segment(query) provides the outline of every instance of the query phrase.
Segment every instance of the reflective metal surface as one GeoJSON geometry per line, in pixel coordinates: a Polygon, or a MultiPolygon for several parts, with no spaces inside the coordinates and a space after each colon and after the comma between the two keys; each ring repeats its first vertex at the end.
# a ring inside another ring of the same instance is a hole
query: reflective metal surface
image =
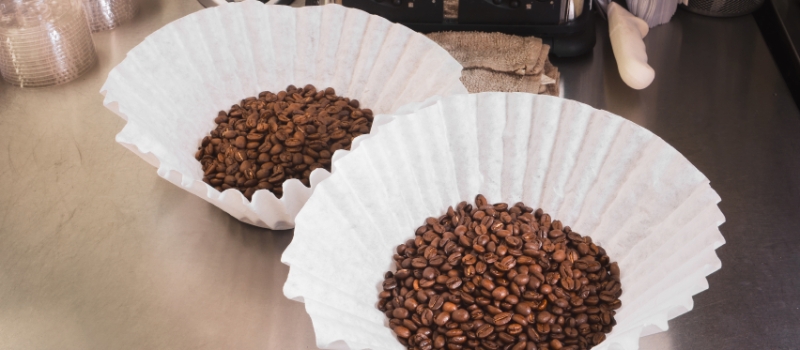
{"type": "Polygon", "coordinates": [[[670,322],[670,330],[641,339],[641,349],[798,349],[800,342],[800,277],[794,275],[800,266],[800,115],[751,16],[723,19],[710,18],[679,10],[670,23],[653,28],[645,39],[649,63],[657,72],[652,86],[640,91],[627,88],[619,76],[605,28],[598,28],[598,43],[592,56],[569,60],[552,60],[562,74],[565,96],[620,115],[652,131],[672,145],[706,175],[723,200],[718,205],[727,218],[720,230],[728,242],[716,251],[722,262],[722,269],[708,277],[710,289],[695,296],[694,310],[670,322]]]}
{"type": "MultiPolygon", "coordinates": [[[[141,2],[139,16],[113,31],[94,34],[100,64],[76,81],[56,87],[26,90],[0,84],[0,236],[0,349],[314,349],[313,330],[302,304],[284,299],[281,290],[289,268],[280,263],[280,255],[291,239],[291,232],[272,232],[242,224],[202,200],[157,177],[155,169],[113,141],[124,122],[103,107],[99,90],[108,71],[148,34],[175,19],[202,8],[196,0],[151,0],[141,2]]],[[[598,28],[598,43],[592,56],[554,61],[562,73],[566,97],[617,113],[647,128],[671,143],[711,179],[712,186],[719,192],[727,221],[721,229],[728,243],[718,250],[724,268],[709,277],[710,289],[696,296],[694,310],[670,322],[671,330],[641,340],[642,349],[796,349],[800,339],[800,253],[800,117],[751,17],[722,20],[697,16],[680,11],[670,24],[654,28],[646,39],[649,59],[658,74],[652,86],[640,92],[627,88],[618,75],[605,28],[598,28]]]]}

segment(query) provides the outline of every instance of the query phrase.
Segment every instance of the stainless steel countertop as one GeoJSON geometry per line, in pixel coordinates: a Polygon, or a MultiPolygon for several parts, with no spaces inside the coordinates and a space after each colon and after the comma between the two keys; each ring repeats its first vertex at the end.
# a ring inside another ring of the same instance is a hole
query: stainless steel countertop
{"type": "MultiPolygon", "coordinates": [[[[280,255],[292,238],[291,232],[273,232],[242,224],[204,201],[157,177],[155,169],[113,141],[125,123],[103,107],[99,90],[109,70],[124,58],[125,53],[150,33],[173,20],[202,8],[195,0],[144,0],[138,17],[113,31],[94,35],[101,63],[84,77],[62,86],[27,91],[0,84],[0,229],[0,349],[314,349],[313,329],[302,304],[284,299],[281,289],[289,268],[280,263],[280,255]]],[[[592,56],[554,61],[560,69],[566,97],[617,113],[655,132],[683,153],[707,176],[722,198],[720,207],[728,219],[721,229],[728,243],[717,251],[724,267],[709,278],[710,289],[696,296],[694,310],[670,322],[671,330],[642,339],[641,349],[797,349],[800,342],[800,151],[800,116],[751,17],[712,20],[680,11],[670,24],[654,28],[646,39],[650,61],[658,74],[653,85],[644,91],[631,90],[619,79],[603,23],[598,23],[598,43],[592,56]]]]}

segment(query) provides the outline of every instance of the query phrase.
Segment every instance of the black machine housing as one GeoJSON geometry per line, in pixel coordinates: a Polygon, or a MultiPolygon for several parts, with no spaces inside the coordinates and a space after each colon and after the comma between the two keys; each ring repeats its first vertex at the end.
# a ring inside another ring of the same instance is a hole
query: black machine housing
{"type": "Polygon", "coordinates": [[[402,24],[416,31],[424,33],[443,31],[468,31],[499,32],[516,35],[541,37],[546,44],[551,46],[551,53],[557,56],[566,57],[578,56],[591,51],[596,41],[593,15],[590,10],[591,0],[584,1],[584,7],[582,15],[570,21],[562,21],[562,0],[458,0],[457,18],[445,18],[444,0],[341,0],[342,5],[363,10],[369,13],[381,16],[393,22],[402,24]]]}

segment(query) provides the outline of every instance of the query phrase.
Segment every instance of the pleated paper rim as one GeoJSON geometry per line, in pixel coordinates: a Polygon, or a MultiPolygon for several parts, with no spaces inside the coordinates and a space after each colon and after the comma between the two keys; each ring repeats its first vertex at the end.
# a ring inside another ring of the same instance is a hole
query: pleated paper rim
{"type": "MultiPolygon", "coordinates": [[[[669,262],[682,262],[678,269],[663,272],[657,282],[638,292],[634,301],[618,310],[618,324],[608,338],[594,349],[638,349],[638,338],[669,329],[667,321],[691,310],[693,306],[692,296],[708,288],[706,276],[721,268],[721,263],[714,250],[726,243],[718,228],[725,220],[717,205],[720,199],[710,186],[709,181],[678,152],[651,132],[613,114],[595,109],[576,102],[553,97],[522,94],[484,93],[469,96],[475,99],[505,97],[509,100],[528,98],[532,103],[559,104],[563,114],[578,110],[589,111],[593,117],[609,118],[649,139],[649,144],[658,143],[676,160],[687,163],[695,173],[692,177],[696,183],[688,195],[669,215],[662,218],[662,222],[670,222],[688,215],[694,218],[680,226],[698,230],[687,233],[673,234],[668,227],[654,224],[653,229],[661,229],[668,233],[649,235],[636,242],[633,247],[658,235],[657,250],[681,247],[680,252],[668,255],[669,262]],[[638,308],[632,316],[627,316],[626,312],[638,308]],[[631,318],[620,321],[620,317],[631,318]],[[654,298],[659,302],[649,301],[654,298]],[[691,201],[692,205],[684,205],[691,201]]],[[[335,192],[329,192],[331,187],[348,183],[348,173],[334,172],[332,181],[323,183],[309,203],[298,215],[294,239],[282,256],[282,262],[291,267],[284,289],[286,298],[306,303],[306,311],[311,317],[315,330],[351,319],[375,322],[374,317],[380,317],[385,327],[389,321],[376,309],[372,317],[353,314],[354,305],[329,306],[327,297],[320,296],[352,295],[332,281],[325,282],[320,276],[335,278],[330,274],[319,274],[325,271],[335,271],[324,255],[325,250],[308,245],[321,233],[309,229],[323,215],[329,215],[339,209],[334,200],[329,198],[335,192]],[[323,270],[311,271],[302,259],[309,260],[309,255],[313,255],[310,261],[328,261],[323,270]],[[320,208],[334,208],[331,213],[311,212],[320,208]],[[315,278],[319,286],[305,283],[315,278]]],[[[376,158],[362,154],[375,138],[398,137],[401,132],[390,130],[392,124],[401,122],[402,118],[394,116],[379,116],[381,125],[373,129],[373,133],[356,144],[351,152],[360,155],[342,160],[339,166],[355,166],[376,158]]],[[[317,342],[319,347],[340,349],[363,348],[354,345],[363,343],[357,339],[321,338],[317,331],[317,342]]],[[[442,101],[434,99],[400,111],[416,111],[410,117],[443,108],[442,101]]],[[[360,285],[373,284],[376,302],[382,275],[375,278],[365,277],[360,285]]],[[[365,225],[377,225],[376,222],[395,222],[389,218],[369,218],[360,216],[365,225]]],[[[336,192],[334,198],[361,198],[350,194],[336,192]]],[[[392,338],[393,344],[387,344],[386,348],[403,348],[392,338]]],[[[340,217],[341,224],[361,225],[340,217]]],[[[427,215],[434,216],[444,213],[445,207],[427,215]]],[[[442,100],[465,99],[465,96],[450,96],[442,100]]],[[[367,237],[349,237],[354,244],[367,237]]],[[[623,291],[623,299],[630,301],[632,290],[627,295],[623,291]]],[[[572,225],[576,230],[590,235],[577,225],[572,225]]],[[[359,276],[354,271],[348,270],[347,276],[359,276]]],[[[408,238],[413,237],[413,227],[408,230],[408,238]]],[[[639,269],[633,269],[622,274],[635,273],[639,269]]],[[[348,256],[353,256],[353,251],[347,251],[348,256]]],[[[391,259],[382,256],[377,259],[391,259]]],[[[651,274],[658,276],[661,271],[651,274]]],[[[613,241],[613,236],[605,238],[613,241]]],[[[625,255],[624,260],[633,255],[625,255]]],[[[342,247],[329,247],[336,250],[342,247]]],[[[371,238],[367,241],[381,240],[371,238]]]]}
{"type": "MultiPolygon", "coordinates": [[[[385,27],[387,37],[400,38],[407,36],[405,44],[424,45],[424,58],[434,58],[442,60],[435,64],[436,74],[422,74],[421,69],[414,73],[415,83],[422,83],[421,77],[435,83],[437,94],[467,93],[459,79],[461,67],[446,51],[425,37],[399,24],[393,24],[381,17],[368,14],[360,10],[347,8],[337,5],[297,8],[264,5],[256,1],[246,1],[202,10],[177,20],[156,31],[128,53],[127,58],[111,71],[108,79],[100,91],[105,96],[104,105],[128,122],[115,140],[159,169],[157,174],[178,186],[197,195],[245,223],[272,229],[288,229],[294,227],[294,217],[319,183],[331,174],[323,169],[316,169],[310,176],[310,187],[305,187],[300,181],[293,179],[283,183],[284,195],[279,199],[270,191],[257,191],[250,202],[238,190],[230,189],[220,192],[203,182],[201,177],[181,173],[173,167],[163,163],[154,152],[158,147],[153,145],[154,141],[142,136],[136,122],[129,119],[126,107],[125,93],[135,93],[119,87],[126,80],[121,71],[126,70],[135,71],[134,65],[142,59],[138,53],[162,40],[171,39],[167,34],[173,27],[178,28],[200,16],[211,16],[211,12],[226,13],[260,11],[267,13],[294,13],[296,25],[300,16],[310,16],[317,13],[356,19],[364,21],[364,30],[385,27]],[[446,82],[438,84],[437,77],[446,82]]],[[[380,50],[364,64],[370,64],[369,73],[382,67],[381,55],[393,53],[394,48],[382,40],[380,50]]],[[[420,93],[418,89],[411,89],[410,83],[405,81],[393,71],[390,80],[386,83],[394,82],[406,88],[399,97],[408,99],[420,93]]],[[[376,105],[398,104],[381,95],[377,95],[376,105]]],[[[349,91],[355,91],[359,83],[354,76],[347,82],[349,91]]],[[[402,57],[414,57],[418,52],[406,51],[411,49],[402,48],[402,57]]],[[[292,76],[298,77],[309,72],[299,72],[295,66],[292,76]]],[[[364,33],[358,44],[362,45],[370,38],[364,33]]],[[[340,150],[334,154],[334,160],[343,157],[340,150]]],[[[359,93],[374,95],[378,93],[365,90],[359,93]]],[[[345,92],[336,90],[342,95],[358,98],[345,92]]],[[[240,98],[255,95],[259,90],[240,98]]],[[[318,83],[310,80],[303,83],[318,83]]],[[[329,80],[336,77],[322,77],[329,80]]],[[[372,109],[377,112],[382,112],[377,108],[372,109]]],[[[218,109],[227,109],[229,105],[218,109]]],[[[356,73],[363,73],[356,68],[356,73]]],[[[397,62],[402,63],[401,57],[397,62]]],[[[267,83],[259,82],[262,86],[267,83]]]]}

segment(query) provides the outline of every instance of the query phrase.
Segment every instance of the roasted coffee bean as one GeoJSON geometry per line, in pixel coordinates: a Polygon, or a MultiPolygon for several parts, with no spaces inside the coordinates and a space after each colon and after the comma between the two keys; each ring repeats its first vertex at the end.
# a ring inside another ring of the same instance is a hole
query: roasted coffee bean
{"type": "Polygon", "coordinates": [[[435,268],[431,267],[428,267],[424,269],[422,273],[422,277],[426,279],[433,280],[437,275],[437,271],[435,268]]]}
{"type": "Polygon", "coordinates": [[[457,289],[461,286],[462,282],[460,278],[458,277],[452,277],[447,280],[446,285],[449,289],[453,289],[453,290],[457,289]]]}
{"type": "Polygon", "coordinates": [[[426,326],[430,326],[433,322],[434,315],[432,310],[428,309],[425,309],[420,316],[420,320],[422,324],[426,326]]]}
{"type": "Polygon", "coordinates": [[[506,298],[509,294],[509,293],[506,287],[500,286],[492,291],[492,297],[496,300],[502,300],[506,298]]]}
{"type": "Polygon", "coordinates": [[[407,309],[400,307],[399,308],[395,308],[392,313],[394,318],[403,319],[407,318],[409,315],[409,313],[407,309]]]}
{"type": "Polygon", "coordinates": [[[549,284],[544,284],[539,288],[539,292],[545,295],[547,295],[551,293],[553,289],[553,287],[549,284]]]}
{"type": "Polygon", "coordinates": [[[470,319],[470,315],[468,311],[463,309],[457,309],[451,313],[451,317],[453,321],[460,323],[466,322],[470,319]]]}
{"type": "Polygon", "coordinates": [[[393,329],[399,338],[407,338],[411,336],[411,331],[407,328],[402,326],[398,326],[393,329]]]}
{"type": "Polygon", "coordinates": [[[513,323],[508,326],[506,330],[508,334],[512,335],[516,335],[521,334],[523,330],[523,326],[519,324],[515,323],[513,323]]]}
{"type": "Polygon", "coordinates": [[[433,348],[436,349],[440,349],[444,348],[445,344],[446,344],[445,337],[441,335],[437,335],[434,339],[433,344],[433,348]]]}
{"type": "Polygon", "coordinates": [[[441,309],[444,303],[444,299],[441,295],[435,294],[428,299],[428,307],[432,310],[437,310],[441,309]]]}
{"type": "Polygon", "coordinates": [[[495,286],[491,279],[482,279],[480,282],[480,287],[485,290],[490,291],[494,290],[495,288],[495,286]]]}
{"type": "Polygon", "coordinates": [[[444,326],[450,319],[450,313],[446,312],[440,312],[436,317],[434,321],[437,325],[442,326],[444,326]]]}
{"type": "Polygon", "coordinates": [[[413,267],[417,269],[421,269],[427,267],[428,263],[428,262],[425,258],[421,257],[417,257],[419,258],[414,258],[411,263],[413,267]]]}
{"type": "Polygon", "coordinates": [[[494,328],[492,325],[488,324],[484,324],[478,328],[476,332],[476,336],[479,338],[485,338],[487,337],[494,332],[494,328]]]}
{"type": "Polygon", "coordinates": [[[397,286],[397,282],[395,278],[388,278],[390,279],[386,279],[383,283],[383,289],[388,291],[389,290],[395,289],[397,286]]]}
{"type": "Polygon", "coordinates": [[[504,312],[498,314],[493,317],[494,324],[497,326],[501,326],[507,324],[511,321],[513,315],[509,312],[504,312]]]}
{"type": "MultiPolygon", "coordinates": [[[[527,207],[520,203],[511,206],[501,203],[489,204],[484,196],[478,196],[474,206],[464,202],[447,209],[445,216],[428,218],[415,232],[414,238],[397,247],[394,259],[398,272],[386,274],[378,306],[390,319],[389,324],[392,329],[406,328],[411,334],[404,338],[397,332],[399,342],[410,349],[576,349],[589,349],[605,339],[605,334],[613,330],[615,310],[622,306],[619,297],[622,291],[618,264],[611,262],[605,250],[542,211],[527,207]]],[[[232,166],[246,170],[260,167],[253,156],[238,162],[223,162],[225,168],[232,166]]],[[[334,121],[312,131],[342,130],[351,127],[334,121]]],[[[344,115],[347,104],[342,102],[330,109],[330,113],[344,115]]],[[[243,176],[234,171],[231,182],[238,183],[243,176]]],[[[287,134],[285,139],[306,137],[287,134]]],[[[264,162],[267,170],[277,164],[264,162]]],[[[210,139],[205,144],[214,145],[210,139]]]]}
{"type": "MultiPolygon", "coordinates": [[[[282,187],[283,181],[296,178],[309,187],[311,172],[318,168],[330,169],[332,153],[338,149],[349,149],[353,139],[369,131],[374,118],[371,109],[361,109],[358,101],[336,96],[333,89],[318,90],[311,84],[299,89],[290,85],[287,89],[276,94],[266,91],[243,100],[239,104],[232,106],[229,112],[220,111],[214,121],[218,125],[201,142],[195,157],[203,166],[205,182],[220,191],[230,188],[237,188],[250,201],[256,191],[264,189],[272,191],[279,199],[283,195],[282,187]],[[259,169],[240,166],[247,160],[270,165],[259,169]],[[227,181],[217,176],[221,173],[233,177],[227,181]],[[278,171],[272,168],[278,163],[285,167],[278,171]],[[225,167],[213,166],[216,160],[225,167]],[[338,108],[336,112],[329,110],[326,106],[338,108]],[[263,184],[255,179],[267,179],[263,184]]],[[[438,266],[434,260],[431,266],[438,266]]]]}

